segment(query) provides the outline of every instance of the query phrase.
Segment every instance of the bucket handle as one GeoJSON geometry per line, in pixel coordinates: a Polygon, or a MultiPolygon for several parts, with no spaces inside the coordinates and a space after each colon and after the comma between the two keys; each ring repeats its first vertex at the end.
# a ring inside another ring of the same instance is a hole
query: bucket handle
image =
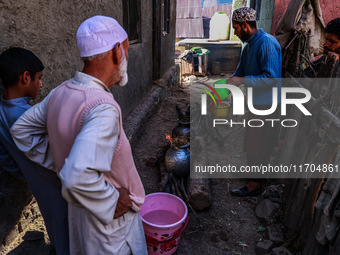
{"type": "Polygon", "coordinates": [[[183,224],[183,226],[180,232],[179,232],[174,236],[170,238],[165,239],[161,241],[157,241],[158,243],[159,244],[166,243],[171,241],[177,238],[183,233],[187,226],[190,218],[189,215],[186,219],[186,220],[183,224]]]}

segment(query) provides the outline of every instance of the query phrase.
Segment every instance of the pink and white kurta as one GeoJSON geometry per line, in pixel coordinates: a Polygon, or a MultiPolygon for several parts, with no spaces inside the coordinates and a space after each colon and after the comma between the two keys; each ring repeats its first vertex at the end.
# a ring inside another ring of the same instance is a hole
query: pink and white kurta
{"type": "Polygon", "coordinates": [[[63,185],[62,194],[69,203],[69,214],[70,244],[71,254],[147,254],[145,239],[140,216],[138,212],[145,199],[145,192],[139,176],[134,164],[129,143],[123,130],[120,108],[107,88],[100,80],[78,71],[75,77],[59,86],[48,95],[41,103],[34,106],[21,117],[12,128],[12,134],[20,149],[24,151],[28,157],[37,162],[42,161],[51,151],[63,185]],[[130,191],[130,195],[133,205],[130,211],[118,219],[113,218],[119,194],[116,188],[125,187],[130,191]],[[49,143],[45,142],[49,139],[49,143]]]}

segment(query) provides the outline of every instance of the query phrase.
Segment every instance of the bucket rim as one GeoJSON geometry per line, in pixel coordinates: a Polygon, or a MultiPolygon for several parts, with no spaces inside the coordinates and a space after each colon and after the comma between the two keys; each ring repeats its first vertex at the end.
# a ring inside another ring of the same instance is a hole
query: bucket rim
{"type": "Polygon", "coordinates": [[[163,192],[157,192],[155,193],[151,193],[147,195],[146,194],[145,200],[147,197],[151,197],[157,195],[163,195],[173,197],[179,200],[183,205],[185,209],[185,212],[183,217],[175,223],[166,225],[160,225],[152,223],[144,219],[142,215],[141,218],[141,220],[146,224],[156,228],[163,229],[173,228],[178,226],[184,222],[185,222],[186,219],[188,214],[188,209],[184,201],[180,198],[175,195],[163,192]]]}

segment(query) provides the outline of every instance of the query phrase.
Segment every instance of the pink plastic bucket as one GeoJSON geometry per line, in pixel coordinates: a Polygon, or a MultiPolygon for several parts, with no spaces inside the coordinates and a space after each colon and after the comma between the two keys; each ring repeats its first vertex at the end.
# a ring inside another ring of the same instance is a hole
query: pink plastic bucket
{"type": "Polygon", "coordinates": [[[189,217],[187,217],[188,212],[186,204],[179,197],[166,193],[153,193],[146,196],[145,202],[142,207],[140,213],[142,220],[147,243],[148,253],[150,255],[158,255],[156,254],[168,255],[173,254],[177,249],[180,239],[180,235],[182,234],[188,223],[189,217]]]}

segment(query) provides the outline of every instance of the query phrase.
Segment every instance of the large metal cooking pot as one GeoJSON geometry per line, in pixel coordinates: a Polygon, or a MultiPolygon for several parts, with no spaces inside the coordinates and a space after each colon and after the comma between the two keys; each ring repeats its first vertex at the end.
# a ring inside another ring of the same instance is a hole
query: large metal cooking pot
{"type": "Polygon", "coordinates": [[[190,172],[190,155],[189,144],[188,144],[178,147],[172,147],[166,152],[165,159],[165,166],[168,172],[172,172],[174,176],[179,178],[188,176],[190,172]]]}

